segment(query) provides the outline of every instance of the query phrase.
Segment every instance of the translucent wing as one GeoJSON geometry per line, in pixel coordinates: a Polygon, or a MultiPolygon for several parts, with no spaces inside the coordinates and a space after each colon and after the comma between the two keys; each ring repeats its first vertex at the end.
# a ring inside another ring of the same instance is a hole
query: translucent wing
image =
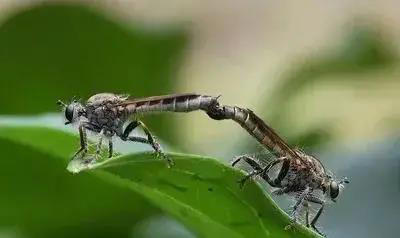
{"type": "Polygon", "coordinates": [[[158,102],[162,100],[163,101],[171,101],[184,98],[192,98],[200,96],[199,94],[190,93],[186,93],[184,94],[174,94],[158,96],[147,97],[134,99],[128,99],[123,102],[116,105],[117,106],[122,106],[133,105],[131,104],[137,105],[150,104],[158,102]]]}
{"type": "Polygon", "coordinates": [[[279,156],[282,157],[286,157],[292,159],[298,159],[302,160],[301,156],[297,155],[299,154],[289,146],[277,133],[260,118],[252,111],[248,109],[249,115],[251,120],[253,120],[256,124],[258,128],[265,136],[265,140],[268,140],[268,143],[261,143],[264,145],[271,151],[275,153],[279,156]]]}

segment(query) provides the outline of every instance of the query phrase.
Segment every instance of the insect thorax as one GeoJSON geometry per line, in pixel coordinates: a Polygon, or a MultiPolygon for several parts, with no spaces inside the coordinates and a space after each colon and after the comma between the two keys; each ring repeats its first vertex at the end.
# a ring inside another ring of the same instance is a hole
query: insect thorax
{"type": "Polygon", "coordinates": [[[308,187],[312,189],[320,189],[326,178],[325,171],[320,162],[314,157],[301,152],[297,154],[302,158],[300,159],[294,159],[290,160],[289,170],[288,170],[287,174],[284,178],[281,183],[283,187],[289,187],[296,191],[301,191],[308,187]]]}
{"type": "Polygon", "coordinates": [[[123,123],[123,118],[121,113],[115,105],[123,101],[119,96],[111,94],[98,94],[91,97],[86,105],[86,116],[89,123],[95,126],[98,130],[99,133],[102,129],[106,133],[111,135],[115,134],[119,130],[123,123]]]}

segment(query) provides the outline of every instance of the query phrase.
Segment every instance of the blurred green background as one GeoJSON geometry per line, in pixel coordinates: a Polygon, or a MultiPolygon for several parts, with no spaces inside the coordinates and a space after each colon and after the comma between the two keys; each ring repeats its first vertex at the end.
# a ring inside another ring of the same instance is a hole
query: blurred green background
{"type": "MultiPolygon", "coordinates": [[[[222,95],[221,102],[251,108],[268,121],[290,143],[318,156],[338,177],[349,176],[351,183],[337,203],[329,206],[320,223],[329,237],[396,237],[400,193],[399,133],[400,113],[400,78],[399,61],[400,17],[394,9],[399,9],[400,5],[391,1],[365,4],[360,1],[327,3],[312,1],[305,3],[219,2],[205,1],[198,3],[151,1],[74,1],[75,3],[51,4],[44,1],[1,1],[0,6],[0,124],[16,123],[45,125],[64,129],[60,113],[55,103],[57,99],[70,100],[74,95],[85,99],[98,92],[127,93],[135,97],[184,92],[193,92],[212,95],[222,95]]],[[[0,208],[0,237],[110,237],[196,237],[191,232],[138,195],[109,185],[86,174],[78,175],[80,184],[55,161],[51,164],[41,162],[41,155],[34,151],[19,151],[6,141],[0,141],[1,155],[0,178],[2,190],[0,208]],[[138,207],[123,205],[132,203],[133,196],[138,207]]],[[[169,150],[215,156],[226,162],[237,154],[261,152],[262,148],[234,123],[211,121],[200,112],[186,115],[174,114],[150,116],[142,119],[169,150]]],[[[284,198],[278,201],[284,208],[291,202],[284,198]]]]}

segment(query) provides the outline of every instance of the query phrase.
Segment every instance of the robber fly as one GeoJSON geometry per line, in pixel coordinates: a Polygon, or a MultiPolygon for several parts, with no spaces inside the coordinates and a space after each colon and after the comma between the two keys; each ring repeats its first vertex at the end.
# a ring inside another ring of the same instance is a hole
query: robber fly
{"type": "Polygon", "coordinates": [[[246,155],[236,157],[232,164],[233,167],[241,160],[245,161],[254,169],[249,174],[239,181],[242,188],[246,181],[251,178],[258,175],[263,179],[271,186],[277,189],[272,192],[277,195],[286,194],[292,196],[296,199],[291,216],[293,223],[296,222],[297,214],[301,207],[305,208],[306,212],[306,226],[311,227],[320,234],[323,235],[316,227],[316,223],[324,208],[326,199],[331,199],[334,203],[340,192],[349,181],[345,177],[341,180],[337,180],[328,174],[323,165],[316,157],[309,155],[298,149],[293,149],[282,139],[278,135],[275,131],[271,128],[261,119],[249,109],[244,109],[234,106],[220,106],[214,103],[214,107],[207,112],[210,117],[217,120],[230,119],[234,120],[259,142],[270,151],[276,154],[276,158],[273,159],[265,166],[258,160],[254,157],[246,155]],[[321,206],[313,219],[309,223],[309,203],[319,204],[321,206]],[[272,173],[273,169],[277,169],[280,171],[273,178],[272,173]]]}
{"type": "Polygon", "coordinates": [[[160,96],[135,99],[130,99],[125,95],[120,95],[109,93],[99,93],[91,97],[83,104],[76,100],[68,104],[58,101],[59,105],[63,106],[66,120],[65,124],[77,123],[80,136],[80,149],[73,155],[72,160],[80,154],[83,158],[88,151],[86,130],[94,132],[100,135],[97,145],[94,159],[97,159],[100,155],[103,138],[104,136],[108,141],[108,156],[112,158],[113,152],[113,146],[112,137],[116,136],[120,138],[124,141],[129,141],[150,144],[159,157],[166,159],[169,166],[173,165],[173,161],[162,152],[160,144],[157,142],[148,129],[136,116],[148,113],[161,112],[188,112],[198,110],[208,110],[209,107],[217,102],[218,97],[214,97],[195,94],[180,94],[160,96]],[[139,126],[141,127],[148,138],[134,136],[130,136],[130,133],[139,126]]]}

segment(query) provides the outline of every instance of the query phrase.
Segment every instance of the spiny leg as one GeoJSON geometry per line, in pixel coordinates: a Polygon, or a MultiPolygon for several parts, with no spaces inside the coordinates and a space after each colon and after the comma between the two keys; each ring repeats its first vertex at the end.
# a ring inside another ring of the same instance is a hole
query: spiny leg
{"type": "Polygon", "coordinates": [[[100,156],[102,144],[103,138],[103,129],[99,134],[99,138],[96,148],[95,159],[97,160],[100,156]]]}
{"type": "Polygon", "coordinates": [[[137,121],[133,121],[132,123],[131,121],[125,129],[121,138],[124,139],[124,138],[128,138],[129,134],[138,126],[139,126],[139,122],[137,121]]]}
{"type": "Polygon", "coordinates": [[[296,214],[300,204],[303,204],[304,201],[310,193],[310,189],[308,186],[307,188],[303,190],[297,198],[296,204],[293,206],[293,210],[290,216],[291,218],[291,223],[285,227],[285,230],[291,229],[294,223],[295,224],[297,222],[297,218],[296,214]]]}
{"type": "Polygon", "coordinates": [[[71,160],[73,160],[76,156],[82,152],[82,157],[84,157],[87,152],[87,138],[85,126],[83,123],[81,123],[78,128],[80,136],[80,146],[81,146],[79,150],[74,154],[71,160]]]}
{"type": "Polygon", "coordinates": [[[168,163],[168,167],[169,167],[174,164],[172,160],[170,159],[162,152],[160,144],[154,140],[154,138],[151,134],[147,127],[140,121],[133,121],[126,127],[121,138],[123,140],[129,140],[135,142],[143,143],[151,145],[157,154],[159,156],[166,159],[168,163]],[[135,128],[139,126],[140,125],[147,136],[149,138],[145,138],[133,136],[129,136],[129,135],[135,128]]]}
{"type": "Polygon", "coordinates": [[[254,176],[255,176],[262,173],[262,170],[253,170],[244,177],[238,181],[239,185],[240,188],[243,189],[245,185],[245,184],[247,181],[248,180],[254,176]]]}
{"type": "Polygon", "coordinates": [[[138,126],[139,126],[139,122],[138,121],[134,121],[130,123],[129,123],[127,127],[125,129],[122,135],[123,136],[120,136],[122,140],[127,141],[125,140],[129,140],[133,142],[137,142],[151,145],[150,141],[145,138],[134,136],[129,136],[130,133],[138,126]]]}
{"type": "MultiPolygon", "coordinates": [[[[280,187],[281,185],[282,180],[285,178],[289,170],[290,166],[290,161],[286,157],[282,157],[278,159],[277,158],[277,162],[275,162],[271,165],[270,169],[271,168],[276,164],[280,162],[283,162],[280,170],[277,177],[272,181],[271,180],[268,176],[268,178],[266,178],[267,182],[272,186],[280,187]]],[[[265,174],[266,175],[268,175],[268,172],[267,174],[268,170],[265,174]]]]}
{"type": "Polygon", "coordinates": [[[128,136],[130,137],[125,138],[125,140],[129,140],[129,141],[141,143],[150,145],[150,142],[145,138],[133,136],[128,136]]]}
{"type": "Polygon", "coordinates": [[[242,187],[243,187],[246,181],[252,177],[256,175],[262,174],[262,178],[266,180],[272,187],[279,187],[280,185],[281,180],[285,177],[288,170],[289,164],[284,162],[290,162],[284,157],[275,159],[270,162],[265,168],[261,168],[261,167],[255,159],[249,156],[245,155],[237,157],[234,161],[233,160],[232,166],[236,165],[241,159],[244,159],[254,170],[242,179],[239,182],[241,186],[242,187]],[[283,161],[284,163],[279,173],[278,177],[274,180],[271,179],[268,174],[269,172],[274,166],[283,161]]]}
{"type": "Polygon", "coordinates": [[[233,168],[239,161],[243,159],[255,170],[262,170],[262,169],[258,162],[252,157],[248,155],[239,155],[241,156],[236,156],[231,164],[233,168]]]}
{"type": "Polygon", "coordinates": [[[303,203],[304,208],[305,206],[306,211],[305,218],[306,222],[306,226],[309,227],[310,227],[309,218],[309,212],[310,208],[308,203],[309,202],[305,201],[303,203]]]}
{"type": "Polygon", "coordinates": [[[294,206],[293,205],[293,210],[291,216],[294,222],[295,222],[297,218],[296,215],[298,209],[300,204],[302,204],[304,200],[310,192],[310,188],[308,187],[302,191],[298,197],[296,202],[294,206]]]}
{"type": "Polygon", "coordinates": [[[156,141],[154,137],[149,130],[144,124],[143,122],[139,121],[138,120],[139,125],[140,125],[147,136],[150,144],[153,148],[157,154],[157,156],[167,160],[167,164],[169,168],[174,165],[174,161],[171,159],[165,154],[163,152],[161,148],[161,145],[156,141]]]}
{"type": "Polygon", "coordinates": [[[309,196],[307,196],[306,199],[307,201],[315,203],[321,205],[321,206],[314,218],[312,219],[311,223],[311,227],[318,233],[323,236],[327,236],[326,235],[318,230],[315,225],[316,223],[323,211],[325,202],[321,199],[315,196],[311,195],[309,196]]]}
{"type": "Polygon", "coordinates": [[[252,177],[262,173],[263,171],[263,170],[257,161],[253,160],[255,159],[247,155],[243,155],[241,156],[235,157],[234,161],[232,163],[233,168],[240,160],[244,159],[253,169],[253,171],[252,171],[243,178],[238,181],[240,188],[243,189],[245,184],[248,179],[252,178],[252,177]]]}
{"type": "Polygon", "coordinates": [[[109,141],[108,151],[109,153],[108,158],[111,158],[113,155],[113,143],[111,138],[110,137],[108,143],[109,141]]]}
{"type": "Polygon", "coordinates": [[[280,158],[278,158],[273,160],[263,169],[262,178],[267,181],[268,184],[273,187],[281,187],[281,182],[284,177],[286,174],[288,169],[285,166],[285,161],[288,160],[284,157],[280,158]],[[271,179],[269,175],[269,171],[276,165],[283,161],[284,163],[280,171],[277,178],[273,180],[271,179]]]}

